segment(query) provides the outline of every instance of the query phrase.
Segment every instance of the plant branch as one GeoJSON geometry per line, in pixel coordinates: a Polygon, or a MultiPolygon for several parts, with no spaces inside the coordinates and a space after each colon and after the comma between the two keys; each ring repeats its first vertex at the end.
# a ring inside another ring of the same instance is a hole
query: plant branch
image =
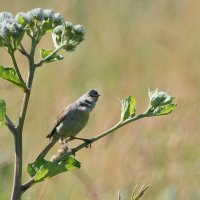
{"type": "Polygon", "coordinates": [[[64,45],[61,45],[58,47],[50,54],[46,57],[42,59],[34,65],[36,66],[34,67],[38,67],[42,66],[43,62],[44,63],[53,56],[60,50],[66,46],[66,44],[62,44],[64,45]]]}
{"type": "Polygon", "coordinates": [[[16,60],[14,54],[14,52],[10,53],[13,63],[15,70],[18,76],[24,90],[24,92],[28,92],[28,90],[24,81],[19,70],[16,60]]]}
{"type": "MultiPolygon", "coordinates": [[[[95,137],[94,136],[91,140],[91,144],[115,131],[116,130],[124,126],[129,123],[140,119],[145,117],[149,117],[149,115],[145,113],[143,114],[141,114],[126,120],[122,122],[117,123],[116,125],[109,129],[101,133],[95,137]]],[[[72,155],[77,152],[84,148],[88,145],[87,143],[83,142],[83,143],[74,148],[73,147],[73,151],[67,152],[65,153],[55,160],[53,161],[59,163],[61,161],[66,157],[72,155]]],[[[26,182],[27,183],[22,184],[22,191],[24,192],[32,186],[35,182],[34,177],[33,176],[31,179],[26,182]]]]}
{"type": "MultiPolygon", "coordinates": [[[[91,140],[91,144],[96,141],[99,140],[104,137],[108,135],[114,131],[124,126],[129,123],[140,119],[146,117],[148,117],[148,115],[144,113],[145,114],[141,114],[126,120],[122,122],[117,123],[116,125],[109,129],[101,133],[95,137],[94,136],[91,140]]],[[[83,143],[73,149],[73,152],[68,152],[62,155],[62,156],[55,160],[55,162],[59,163],[63,158],[68,156],[72,155],[82,149],[88,145],[87,143],[83,142],[83,143]]]]}
{"type": "MultiPolygon", "coordinates": [[[[22,152],[23,154],[22,147],[22,135],[23,127],[25,119],[27,109],[30,96],[30,88],[32,87],[29,87],[29,92],[24,94],[23,102],[22,105],[19,117],[19,119],[17,127],[17,133],[14,138],[15,144],[15,165],[14,174],[13,187],[12,196],[12,200],[16,200],[20,199],[21,193],[21,186],[22,168],[22,152]]],[[[33,78],[33,73],[30,72],[29,75],[28,80],[28,84],[33,78]]]]}
{"type": "Polygon", "coordinates": [[[19,48],[18,49],[22,55],[24,55],[28,58],[29,58],[29,54],[28,53],[25,49],[22,44],[18,45],[21,47],[19,48]]]}
{"type": "Polygon", "coordinates": [[[17,130],[15,126],[12,121],[11,121],[7,115],[5,115],[6,123],[5,123],[7,127],[8,127],[10,131],[13,135],[16,134],[17,134],[17,130]]]}

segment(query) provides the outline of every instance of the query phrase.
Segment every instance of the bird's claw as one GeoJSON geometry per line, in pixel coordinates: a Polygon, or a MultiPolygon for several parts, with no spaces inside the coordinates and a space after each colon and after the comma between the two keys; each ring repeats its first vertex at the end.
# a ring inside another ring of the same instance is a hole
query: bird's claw
{"type": "Polygon", "coordinates": [[[76,152],[75,148],[73,148],[69,150],[71,151],[71,152],[74,157],[76,156],[76,152]]]}
{"type": "Polygon", "coordinates": [[[86,143],[86,148],[91,148],[91,146],[92,140],[90,139],[84,139],[85,145],[86,143]]]}

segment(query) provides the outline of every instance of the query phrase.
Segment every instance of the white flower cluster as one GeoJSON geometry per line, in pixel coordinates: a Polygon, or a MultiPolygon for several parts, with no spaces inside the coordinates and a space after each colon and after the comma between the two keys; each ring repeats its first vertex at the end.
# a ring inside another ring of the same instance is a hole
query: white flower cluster
{"type": "Polygon", "coordinates": [[[15,17],[10,13],[6,12],[0,12],[0,46],[7,47],[9,52],[12,52],[16,50],[22,39],[24,34],[25,33],[33,39],[34,38],[39,41],[41,37],[47,33],[51,31],[54,44],[56,48],[62,45],[66,51],[72,51],[84,40],[85,32],[85,28],[81,25],[74,25],[70,22],[66,22],[61,14],[57,13],[50,9],[45,9],[37,8],[26,12],[22,12],[18,13],[15,17]]]}
{"type": "Polygon", "coordinates": [[[18,22],[20,24],[24,27],[26,31],[29,35],[33,36],[37,34],[39,35],[43,35],[47,32],[50,31],[57,26],[62,24],[64,23],[64,19],[62,15],[59,13],[55,13],[53,10],[49,9],[45,9],[37,8],[26,12],[21,12],[17,14],[15,18],[18,22]]]}
{"type": "Polygon", "coordinates": [[[11,52],[15,50],[21,41],[22,38],[24,33],[24,29],[23,26],[16,21],[11,13],[5,12],[0,12],[0,46],[8,48],[8,51],[11,52]]]}
{"type": "Polygon", "coordinates": [[[73,51],[84,39],[85,34],[85,30],[83,26],[81,25],[74,25],[73,27],[73,24],[69,22],[66,22],[62,25],[60,25],[55,28],[54,29],[52,35],[55,48],[61,45],[66,45],[66,47],[64,49],[68,51],[73,51]]]}

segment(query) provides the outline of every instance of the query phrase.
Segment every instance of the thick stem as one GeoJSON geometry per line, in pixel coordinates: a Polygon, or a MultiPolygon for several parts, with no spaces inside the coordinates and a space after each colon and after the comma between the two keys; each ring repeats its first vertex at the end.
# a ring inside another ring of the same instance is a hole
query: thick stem
{"type": "Polygon", "coordinates": [[[13,184],[12,195],[11,199],[13,200],[17,200],[21,199],[21,184],[22,168],[22,136],[18,131],[16,135],[14,135],[15,149],[15,162],[14,175],[13,184]]]}
{"type": "MultiPolygon", "coordinates": [[[[19,200],[21,196],[22,193],[21,188],[22,169],[22,157],[23,153],[22,144],[22,135],[25,118],[29,100],[30,96],[30,90],[29,88],[29,92],[24,94],[24,97],[20,114],[17,128],[17,132],[14,136],[15,148],[15,163],[14,176],[13,185],[12,196],[12,200],[19,200]]],[[[32,79],[33,75],[32,73],[29,77],[29,83],[31,79],[32,79]]]]}
{"type": "Polygon", "coordinates": [[[29,98],[30,98],[31,90],[34,74],[35,69],[34,64],[34,56],[35,48],[37,44],[37,42],[33,40],[32,43],[32,47],[31,52],[29,58],[29,73],[26,86],[27,90],[24,94],[23,102],[22,105],[19,117],[18,124],[16,129],[17,131],[15,135],[14,134],[15,150],[15,163],[14,174],[13,187],[11,199],[14,200],[19,200],[21,199],[22,191],[21,183],[22,173],[22,157],[23,153],[22,144],[22,135],[24,124],[25,119],[28,106],[29,98]]]}

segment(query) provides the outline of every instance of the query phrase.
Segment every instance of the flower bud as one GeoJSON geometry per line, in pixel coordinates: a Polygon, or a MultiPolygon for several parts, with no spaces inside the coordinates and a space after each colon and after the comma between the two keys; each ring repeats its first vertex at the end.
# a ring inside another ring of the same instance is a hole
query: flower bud
{"type": "Polygon", "coordinates": [[[7,47],[9,52],[15,51],[20,42],[22,38],[24,31],[22,25],[18,24],[17,21],[12,18],[6,18],[1,24],[0,28],[1,40],[2,40],[0,44],[2,46],[7,47]]]}
{"type": "Polygon", "coordinates": [[[63,30],[63,26],[61,25],[56,26],[53,30],[53,34],[60,35],[62,34],[63,30]]]}
{"type": "Polygon", "coordinates": [[[43,9],[39,8],[36,8],[28,12],[32,15],[33,18],[40,21],[44,19],[44,14],[43,9]]]}
{"type": "Polygon", "coordinates": [[[10,24],[3,22],[1,25],[0,30],[0,34],[1,32],[2,37],[5,37],[10,34],[9,24],[10,26],[10,24]]]}
{"type": "Polygon", "coordinates": [[[158,92],[157,90],[149,93],[150,101],[152,107],[157,108],[159,106],[167,105],[168,104],[172,103],[172,102],[174,98],[174,97],[169,95],[165,92],[158,92]]]}
{"type": "Polygon", "coordinates": [[[44,9],[43,11],[44,15],[44,19],[47,20],[48,19],[52,19],[53,15],[54,15],[54,11],[51,9],[44,9]]]}
{"type": "Polygon", "coordinates": [[[52,20],[55,26],[60,25],[64,23],[64,19],[62,15],[59,13],[54,13],[52,16],[52,20]]]}
{"type": "Polygon", "coordinates": [[[84,36],[85,34],[85,28],[81,25],[75,25],[73,28],[73,29],[76,35],[77,34],[84,36]]]}
{"type": "Polygon", "coordinates": [[[65,26],[67,30],[71,30],[73,28],[73,24],[71,22],[67,22],[66,20],[65,25],[65,26]]]}
{"type": "Polygon", "coordinates": [[[13,17],[13,15],[11,13],[7,12],[0,12],[0,23],[4,21],[6,19],[12,19],[13,17]]]}

